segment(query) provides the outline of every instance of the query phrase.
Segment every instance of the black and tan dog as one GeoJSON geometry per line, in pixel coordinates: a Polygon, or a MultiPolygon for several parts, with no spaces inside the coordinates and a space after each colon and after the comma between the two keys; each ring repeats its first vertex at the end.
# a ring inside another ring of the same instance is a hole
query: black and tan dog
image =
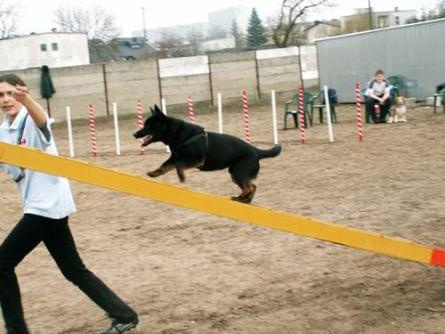
{"type": "Polygon", "coordinates": [[[240,139],[230,135],[207,132],[200,126],[164,115],[156,105],[154,109],[150,108],[152,115],[146,120],[142,129],[133,134],[135,138],[143,138],[143,147],[155,142],[162,142],[170,147],[171,156],[157,169],[146,174],[151,177],[156,177],[175,169],[181,182],[185,181],[184,169],[197,168],[203,171],[210,171],[228,168],[233,181],[242,189],[242,193],[237,197],[232,197],[233,200],[247,203],[251,203],[257,187],[253,182],[259,171],[259,159],[274,157],[281,153],[281,146],[277,145],[269,150],[261,150],[247,143],[240,139]]]}

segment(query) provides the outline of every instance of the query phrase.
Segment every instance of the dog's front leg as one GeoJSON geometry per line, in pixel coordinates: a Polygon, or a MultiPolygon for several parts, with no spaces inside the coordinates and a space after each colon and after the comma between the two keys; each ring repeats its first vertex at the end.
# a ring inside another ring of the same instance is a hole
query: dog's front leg
{"type": "Polygon", "coordinates": [[[170,158],[162,164],[159,168],[153,171],[147,172],[147,175],[151,177],[157,177],[166,173],[174,169],[175,167],[175,165],[172,158],[170,158]]]}

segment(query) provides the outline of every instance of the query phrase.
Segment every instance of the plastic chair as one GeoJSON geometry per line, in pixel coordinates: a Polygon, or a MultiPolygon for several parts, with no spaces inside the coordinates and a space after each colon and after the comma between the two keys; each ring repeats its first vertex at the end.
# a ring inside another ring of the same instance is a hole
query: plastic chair
{"type": "MultiPolygon", "coordinates": [[[[293,116],[295,127],[298,128],[299,120],[298,114],[299,100],[298,91],[291,99],[285,102],[284,109],[284,130],[288,129],[287,128],[287,118],[290,114],[293,116]]],[[[304,110],[305,128],[307,128],[307,118],[311,127],[313,124],[312,115],[310,114],[311,106],[311,102],[313,97],[311,93],[304,91],[303,94],[303,106],[304,110]]]]}
{"type": "Polygon", "coordinates": [[[436,113],[437,107],[437,97],[440,97],[441,99],[441,103],[443,108],[443,112],[445,112],[445,88],[443,89],[437,93],[436,93],[432,96],[434,97],[433,104],[434,104],[433,109],[434,107],[433,112],[436,113]]]}
{"type": "MultiPolygon", "coordinates": [[[[326,104],[324,100],[324,90],[321,90],[317,95],[313,96],[311,103],[311,118],[313,118],[313,116],[314,108],[318,108],[319,112],[319,118],[320,124],[323,124],[323,109],[326,108],[326,104]],[[320,102],[319,104],[315,104],[315,102],[318,98],[320,102]]],[[[329,88],[328,91],[328,97],[330,109],[331,119],[333,123],[337,123],[337,116],[335,107],[338,102],[338,99],[337,94],[335,89],[329,88]]]]}
{"type": "Polygon", "coordinates": [[[387,79],[390,83],[392,85],[396,87],[399,94],[405,97],[415,97],[417,100],[418,90],[418,86],[417,81],[408,78],[402,75],[392,75],[387,78],[387,79]]]}

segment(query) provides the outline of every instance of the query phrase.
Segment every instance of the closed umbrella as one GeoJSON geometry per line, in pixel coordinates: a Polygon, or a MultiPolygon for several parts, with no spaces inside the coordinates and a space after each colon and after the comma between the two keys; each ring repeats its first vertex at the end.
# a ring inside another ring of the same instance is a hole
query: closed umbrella
{"type": "Polygon", "coordinates": [[[53,95],[56,92],[51,78],[49,68],[46,64],[41,67],[41,86],[40,84],[42,98],[45,98],[47,102],[47,107],[49,116],[51,116],[51,112],[50,107],[49,100],[53,95]]]}

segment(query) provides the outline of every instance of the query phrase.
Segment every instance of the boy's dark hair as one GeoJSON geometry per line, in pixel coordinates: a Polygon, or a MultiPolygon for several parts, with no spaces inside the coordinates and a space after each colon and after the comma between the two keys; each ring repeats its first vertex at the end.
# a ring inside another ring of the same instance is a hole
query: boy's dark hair
{"type": "Polygon", "coordinates": [[[0,83],[3,82],[5,82],[13,86],[19,85],[22,86],[26,86],[25,82],[18,76],[14,74],[6,74],[0,76],[0,83]]]}
{"type": "Polygon", "coordinates": [[[383,70],[380,69],[375,72],[375,76],[380,75],[384,75],[384,74],[383,70]]]}

